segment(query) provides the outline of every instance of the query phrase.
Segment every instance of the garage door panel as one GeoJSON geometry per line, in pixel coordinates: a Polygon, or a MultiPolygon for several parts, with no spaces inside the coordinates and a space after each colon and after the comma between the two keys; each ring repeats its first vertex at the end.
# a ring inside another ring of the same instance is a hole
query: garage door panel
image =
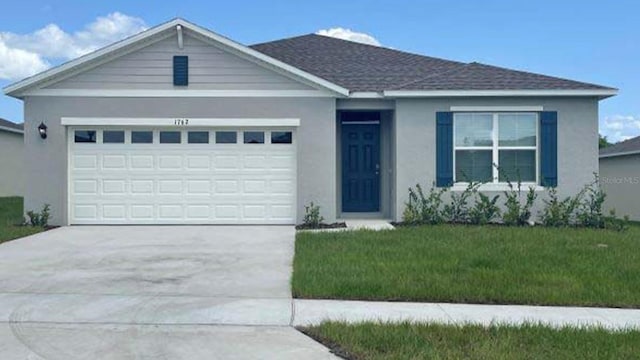
{"type": "Polygon", "coordinates": [[[154,204],[145,204],[139,203],[137,204],[133,204],[130,206],[131,212],[131,218],[135,220],[152,220],[155,218],[154,211],[154,204]]]}
{"type": "MultiPolygon", "coordinates": [[[[212,135],[210,144],[188,144],[183,129],[182,144],[157,144],[157,130],[154,144],[100,144],[101,136],[97,137],[98,143],[70,144],[70,222],[77,224],[185,224],[290,224],[295,222],[296,176],[295,146],[277,144],[243,144],[241,135],[237,144],[216,144],[212,135]]],[[[125,137],[129,142],[131,137],[128,133],[125,137]]],[[[270,137],[265,133],[267,141],[270,137]]]]}
{"type": "MultiPolygon", "coordinates": [[[[130,157],[130,170],[154,170],[154,156],[148,154],[140,155],[136,155],[132,154],[130,157]]],[[[135,150],[130,150],[133,151],[135,150]]]]}
{"type": "Polygon", "coordinates": [[[102,194],[108,195],[112,194],[119,195],[126,195],[126,185],[127,181],[123,179],[109,179],[107,180],[103,180],[102,185],[102,194]]]}
{"type": "Polygon", "coordinates": [[[77,170],[93,170],[97,169],[98,159],[98,154],[88,154],[86,155],[76,155],[72,157],[72,169],[77,170]]]}
{"type": "Polygon", "coordinates": [[[127,167],[127,158],[126,154],[112,155],[106,155],[106,154],[102,156],[102,170],[125,170],[127,167]]]}
{"type": "Polygon", "coordinates": [[[160,155],[158,161],[158,169],[163,170],[182,170],[182,156],[178,155],[160,155]]]}
{"type": "Polygon", "coordinates": [[[148,179],[132,179],[131,182],[131,191],[132,195],[141,194],[152,194],[154,190],[154,180],[148,179]]]}

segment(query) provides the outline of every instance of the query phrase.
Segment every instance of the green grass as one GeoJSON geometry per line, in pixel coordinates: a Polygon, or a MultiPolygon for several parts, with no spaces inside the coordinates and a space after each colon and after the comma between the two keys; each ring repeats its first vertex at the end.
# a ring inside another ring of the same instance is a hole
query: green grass
{"type": "Polygon", "coordinates": [[[22,226],[15,226],[23,221],[23,197],[0,197],[0,243],[33,234],[41,231],[44,229],[38,227],[22,226]]]}
{"type": "Polygon", "coordinates": [[[386,324],[366,323],[354,325],[332,322],[327,322],[319,326],[301,329],[307,334],[334,349],[341,355],[349,359],[370,359],[374,360],[391,359],[531,359],[636,359],[640,353],[640,331],[625,331],[611,332],[596,328],[569,328],[555,329],[539,325],[511,326],[494,326],[486,327],[471,325],[462,326],[430,324],[386,324]]]}
{"type": "Polygon", "coordinates": [[[299,233],[297,237],[292,284],[294,297],[402,301],[595,306],[622,307],[640,307],[640,227],[632,226],[625,232],[585,229],[523,228],[492,226],[443,226],[403,227],[394,231],[374,232],[366,231],[323,233],[299,233]]]}

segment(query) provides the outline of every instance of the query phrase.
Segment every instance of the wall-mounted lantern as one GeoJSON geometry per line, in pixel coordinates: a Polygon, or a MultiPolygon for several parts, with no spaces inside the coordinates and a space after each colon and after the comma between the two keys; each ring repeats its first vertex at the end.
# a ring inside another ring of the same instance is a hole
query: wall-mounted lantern
{"type": "Polygon", "coordinates": [[[38,128],[37,127],[39,134],[42,139],[46,139],[47,137],[47,127],[42,121],[38,128]]]}

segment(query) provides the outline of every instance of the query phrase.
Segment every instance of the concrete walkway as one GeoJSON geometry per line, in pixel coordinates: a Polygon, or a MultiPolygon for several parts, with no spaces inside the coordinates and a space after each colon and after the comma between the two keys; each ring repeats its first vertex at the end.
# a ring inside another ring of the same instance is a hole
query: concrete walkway
{"type": "Polygon", "coordinates": [[[295,299],[294,304],[293,326],[316,325],[326,320],[343,321],[350,323],[368,321],[401,322],[405,321],[414,322],[431,322],[451,324],[472,324],[489,325],[494,323],[517,325],[527,323],[540,323],[556,327],[569,325],[574,326],[599,326],[609,329],[624,329],[635,328],[640,329],[640,310],[630,309],[539,306],[456,304],[438,303],[377,302],[357,301],[322,300],[305,300],[295,299]]]}

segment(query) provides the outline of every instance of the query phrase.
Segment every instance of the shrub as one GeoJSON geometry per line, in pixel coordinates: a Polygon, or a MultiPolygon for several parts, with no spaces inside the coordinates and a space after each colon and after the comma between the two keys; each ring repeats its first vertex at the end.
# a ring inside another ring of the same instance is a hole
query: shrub
{"type": "Polygon", "coordinates": [[[522,189],[521,182],[519,179],[515,188],[511,182],[507,180],[509,190],[505,191],[504,194],[506,198],[505,203],[505,210],[503,214],[502,220],[504,224],[514,226],[522,226],[528,224],[531,214],[531,210],[537,197],[534,187],[530,187],[526,194],[526,197],[524,203],[522,203],[522,189]]]}
{"type": "Polygon", "coordinates": [[[492,198],[480,192],[477,192],[474,206],[469,210],[469,223],[477,225],[483,225],[488,224],[492,222],[500,216],[500,209],[497,204],[497,202],[500,196],[496,195],[492,198]]]}
{"type": "Polygon", "coordinates": [[[320,206],[316,205],[312,202],[308,205],[305,205],[305,214],[303,220],[303,224],[308,227],[313,228],[318,228],[323,223],[324,219],[320,214],[320,206]]]}
{"type": "Polygon", "coordinates": [[[50,216],[50,205],[46,203],[43,207],[41,212],[27,211],[27,215],[29,218],[29,222],[32,226],[39,227],[47,227],[50,216]]]}
{"type": "Polygon", "coordinates": [[[615,209],[611,209],[608,216],[604,217],[604,228],[619,231],[624,231],[628,229],[629,217],[627,214],[622,219],[617,217],[616,214],[615,209]]]}
{"type": "Polygon", "coordinates": [[[469,221],[469,214],[468,201],[482,183],[476,182],[469,182],[467,187],[461,193],[451,193],[451,202],[444,206],[443,213],[447,220],[452,223],[465,223],[469,221]]]}
{"type": "Polygon", "coordinates": [[[546,205],[540,213],[540,220],[544,226],[557,227],[563,227],[575,225],[577,215],[576,213],[580,206],[584,196],[584,189],[575,196],[573,197],[569,196],[562,200],[559,200],[556,188],[548,188],[548,199],[544,199],[543,202],[546,205]]]}
{"type": "Polygon", "coordinates": [[[438,224],[443,222],[444,220],[441,209],[442,202],[442,196],[447,190],[446,188],[438,189],[435,188],[435,184],[433,184],[429,191],[428,195],[425,196],[424,192],[420,184],[416,184],[415,191],[413,188],[409,188],[409,199],[403,212],[403,221],[412,224],[438,224]]]}
{"type": "Polygon", "coordinates": [[[603,206],[606,196],[600,185],[598,175],[594,173],[594,181],[586,185],[583,190],[585,193],[585,198],[580,207],[577,216],[579,222],[582,226],[596,228],[605,228],[605,217],[603,213],[603,206]]]}

